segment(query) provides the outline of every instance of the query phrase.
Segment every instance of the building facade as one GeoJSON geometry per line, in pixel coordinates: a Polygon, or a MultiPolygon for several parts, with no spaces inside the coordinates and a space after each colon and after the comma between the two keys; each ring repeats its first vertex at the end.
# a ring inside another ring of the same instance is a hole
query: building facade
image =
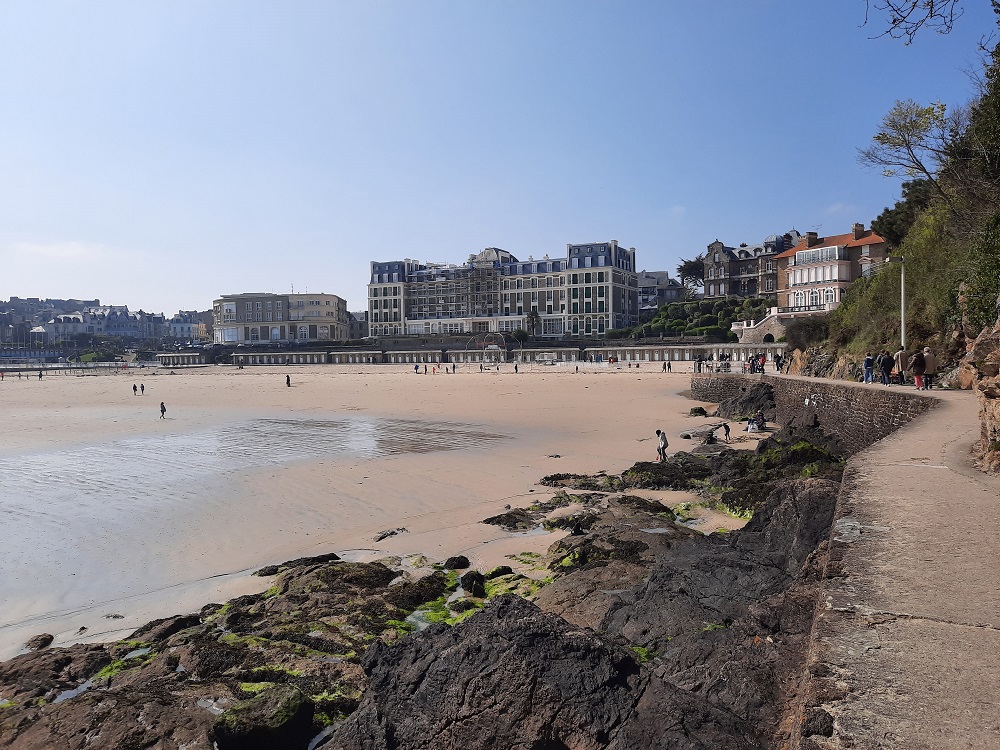
{"type": "Polygon", "coordinates": [[[167,323],[169,336],[176,339],[192,341],[202,341],[207,340],[207,327],[198,311],[178,311],[167,323]]]}
{"type": "Polygon", "coordinates": [[[718,240],[708,245],[704,258],[704,298],[717,298],[729,296],[746,297],[764,297],[777,295],[779,285],[777,256],[798,242],[802,236],[794,229],[781,235],[770,235],[761,243],[754,245],[741,244],[738,248],[728,247],[718,240]]]}
{"type": "Polygon", "coordinates": [[[777,256],[779,271],[778,305],[781,313],[813,313],[833,310],[839,305],[851,284],[858,279],[871,273],[887,260],[888,252],[885,239],[855,222],[850,233],[820,238],[816,232],[809,232],[795,245],[777,256]]]}
{"type": "Polygon", "coordinates": [[[641,271],[638,275],[639,297],[639,322],[645,322],[655,317],[660,307],[667,304],[681,300],[684,295],[684,286],[676,279],[670,277],[667,271],[641,271]]]}
{"type": "Polygon", "coordinates": [[[634,248],[623,248],[614,241],[567,245],[566,257],[520,260],[503,249],[487,248],[461,265],[428,263],[410,260],[371,263],[371,281],[368,287],[368,320],[371,336],[476,334],[481,333],[509,333],[519,328],[547,338],[601,336],[609,329],[634,326],[638,323],[639,300],[634,248]]]}
{"type": "Polygon", "coordinates": [[[215,342],[228,345],[291,342],[303,344],[327,341],[342,341],[348,339],[349,331],[346,301],[337,295],[327,294],[292,294],[244,293],[223,296],[213,301],[213,326],[215,342]]]}

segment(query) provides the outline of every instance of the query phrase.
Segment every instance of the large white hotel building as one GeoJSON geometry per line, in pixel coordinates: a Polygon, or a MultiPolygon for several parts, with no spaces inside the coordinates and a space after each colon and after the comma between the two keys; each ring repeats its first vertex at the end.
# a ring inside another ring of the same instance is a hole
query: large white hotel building
{"type": "Polygon", "coordinates": [[[545,338],[602,337],[607,330],[635,326],[638,322],[638,281],[634,248],[623,248],[615,241],[567,245],[565,257],[520,261],[509,252],[490,247],[461,265],[425,263],[409,259],[371,263],[371,278],[368,287],[369,328],[372,336],[499,333],[522,329],[545,338]]]}

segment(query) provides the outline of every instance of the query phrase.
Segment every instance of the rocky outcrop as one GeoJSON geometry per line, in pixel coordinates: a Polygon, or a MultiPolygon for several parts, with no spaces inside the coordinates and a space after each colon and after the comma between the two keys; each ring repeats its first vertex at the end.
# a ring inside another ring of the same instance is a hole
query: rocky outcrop
{"type": "MultiPolygon", "coordinates": [[[[820,567],[840,485],[832,478],[793,477],[775,480],[753,519],[742,531],[704,536],[679,525],[653,501],[609,498],[585,535],[566,537],[551,549],[550,569],[564,573],[538,593],[534,604],[504,596],[455,628],[436,627],[408,640],[370,650],[363,663],[371,685],[358,710],[335,730],[330,746],[345,750],[523,748],[776,748],[789,732],[781,721],[796,698],[796,679],[809,640],[820,567]]],[[[793,461],[832,456],[831,446],[809,445],[802,435],[786,435],[752,459],[764,464],[784,454],[793,461]]],[[[740,490],[735,456],[698,459],[713,478],[731,477],[733,490],[740,490]]],[[[627,485],[631,476],[673,484],[677,478],[665,465],[636,465],[617,479],[627,485]]]]}
{"type": "Polygon", "coordinates": [[[748,381],[746,385],[736,397],[721,402],[714,416],[741,421],[753,416],[762,411],[767,422],[774,422],[777,418],[773,387],[770,383],[759,381],[748,381]]]}
{"type": "Polygon", "coordinates": [[[305,747],[324,727],[354,710],[367,683],[359,657],[373,641],[392,642],[413,628],[402,621],[414,608],[441,597],[452,584],[441,572],[414,581],[380,564],[345,563],[332,556],[292,561],[269,571],[278,574],[274,587],[262,594],[241,597],[223,605],[208,605],[199,613],[150,622],[126,641],[44,650],[19,656],[0,665],[0,746],[17,750],[66,750],[83,747],[180,749],[305,747]]]}
{"type": "Polygon", "coordinates": [[[1000,299],[997,300],[998,316],[995,326],[986,328],[967,345],[967,351],[956,370],[952,372],[943,380],[944,384],[975,391],[980,407],[981,436],[980,443],[981,465],[985,471],[1000,473],[1000,299]]]}

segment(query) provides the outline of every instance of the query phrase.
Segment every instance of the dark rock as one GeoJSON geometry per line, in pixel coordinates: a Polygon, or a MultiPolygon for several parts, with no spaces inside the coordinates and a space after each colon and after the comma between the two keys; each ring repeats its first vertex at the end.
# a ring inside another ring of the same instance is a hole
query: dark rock
{"type": "Polygon", "coordinates": [[[393,536],[403,533],[407,533],[409,531],[404,527],[400,527],[395,529],[390,529],[380,532],[375,536],[373,541],[377,543],[393,536]]]}
{"type": "Polygon", "coordinates": [[[692,407],[689,412],[690,416],[708,416],[707,412],[704,408],[699,406],[700,407],[692,407]]]}
{"type": "Polygon", "coordinates": [[[384,595],[385,601],[402,609],[411,610],[426,602],[435,600],[445,593],[448,585],[446,575],[440,571],[420,578],[414,581],[391,587],[384,595]]]}
{"type": "Polygon", "coordinates": [[[276,565],[265,566],[254,573],[253,575],[260,576],[270,576],[275,575],[284,570],[324,564],[331,562],[339,561],[341,559],[336,553],[330,553],[312,557],[299,558],[276,565]]]}
{"type": "Polygon", "coordinates": [[[831,737],[834,731],[834,719],[828,712],[821,708],[808,708],[805,713],[805,716],[802,722],[800,731],[802,736],[805,737],[816,735],[831,737]]]}
{"type": "Polygon", "coordinates": [[[192,615],[180,615],[152,621],[142,626],[132,634],[131,639],[152,642],[160,642],[181,631],[200,625],[201,621],[201,615],[190,614],[192,615]]]}
{"type": "Polygon", "coordinates": [[[484,519],[481,523],[500,526],[510,531],[519,530],[527,530],[535,527],[537,522],[533,514],[526,510],[522,509],[515,509],[504,513],[484,519]]]}
{"type": "Polygon", "coordinates": [[[450,602],[447,605],[450,610],[457,613],[478,609],[480,607],[474,602],[468,599],[460,598],[450,602]]]}
{"type": "Polygon", "coordinates": [[[743,420],[755,415],[762,411],[767,422],[773,422],[776,418],[776,409],[773,388],[768,382],[753,382],[742,388],[738,396],[721,402],[714,416],[737,420],[743,420]]]}
{"type": "Polygon", "coordinates": [[[331,746],[345,750],[433,747],[445,750],[452,748],[581,748],[604,747],[613,729],[628,716],[635,702],[633,692],[639,685],[639,668],[630,651],[591,632],[574,628],[559,618],[544,614],[525,600],[507,594],[490,602],[484,610],[457,627],[434,626],[406,642],[406,648],[373,646],[362,662],[372,684],[358,711],[339,726],[332,738],[331,746]]]}
{"type": "Polygon", "coordinates": [[[45,648],[53,642],[54,636],[46,633],[36,635],[31,638],[25,643],[24,648],[30,651],[37,651],[45,648]]]}
{"type": "Polygon", "coordinates": [[[476,571],[469,571],[460,576],[460,583],[467,596],[482,598],[486,596],[485,584],[486,578],[480,573],[476,571]]]}
{"type": "Polygon", "coordinates": [[[278,747],[305,747],[314,733],[312,726],[313,704],[296,688],[286,685],[275,685],[255,698],[238,704],[223,713],[215,722],[214,731],[219,750],[271,750],[278,747]]]}
{"type": "Polygon", "coordinates": [[[448,558],[444,563],[444,568],[448,570],[458,570],[467,569],[470,565],[469,559],[463,555],[456,555],[448,558]]]}
{"type": "Polygon", "coordinates": [[[498,577],[511,574],[514,572],[511,566],[506,565],[502,565],[494,568],[485,574],[485,579],[488,580],[498,577]]]}

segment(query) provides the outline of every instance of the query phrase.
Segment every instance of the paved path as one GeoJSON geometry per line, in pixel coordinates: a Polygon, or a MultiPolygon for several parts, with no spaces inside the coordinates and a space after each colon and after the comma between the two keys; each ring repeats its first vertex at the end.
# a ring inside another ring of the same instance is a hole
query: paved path
{"type": "Polygon", "coordinates": [[[941,405],[853,458],[846,474],[827,586],[829,608],[819,617],[814,635],[813,702],[835,718],[834,737],[811,736],[802,746],[817,748],[898,748],[907,750],[1000,749],[1000,477],[985,476],[973,466],[970,449],[979,436],[978,406],[971,392],[934,392],[941,405]]]}

